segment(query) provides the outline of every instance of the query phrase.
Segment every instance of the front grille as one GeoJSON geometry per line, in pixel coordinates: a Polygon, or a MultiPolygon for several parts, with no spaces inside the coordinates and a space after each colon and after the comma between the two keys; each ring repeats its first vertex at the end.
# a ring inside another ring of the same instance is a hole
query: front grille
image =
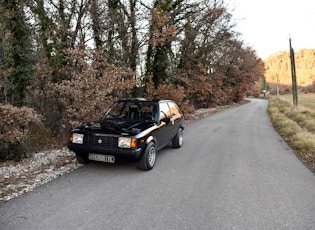
{"type": "Polygon", "coordinates": [[[96,135],[84,135],[84,144],[92,146],[109,147],[117,147],[118,145],[118,137],[116,136],[97,135],[96,135]]]}

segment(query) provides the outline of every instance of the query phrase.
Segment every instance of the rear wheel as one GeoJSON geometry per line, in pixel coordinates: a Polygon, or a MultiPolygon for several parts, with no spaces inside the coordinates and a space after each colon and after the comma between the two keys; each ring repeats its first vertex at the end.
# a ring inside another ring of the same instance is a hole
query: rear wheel
{"type": "Polygon", "coordinates": [[[180,127],[176,135],[172,141],[172,146],[175,148],[180,148],[182,146],[183,142],[183,129],[181,128],[180,127]]]}
{"type": "Polygon", "coordinates": [[[146,148],[141,157],[139,164],[139,168],[145,171],[151,170],[154,167],[156,158],[156,151],[155,144],[152,142],[150,142],[146,147],[146,148]]]}
{"type": "Polygon", "coordinates": [[[90,160],[88,158],[88,154],[76,153],[76,158],[78,162],[82,164],[86,164],[89,163],[90,160]]]}

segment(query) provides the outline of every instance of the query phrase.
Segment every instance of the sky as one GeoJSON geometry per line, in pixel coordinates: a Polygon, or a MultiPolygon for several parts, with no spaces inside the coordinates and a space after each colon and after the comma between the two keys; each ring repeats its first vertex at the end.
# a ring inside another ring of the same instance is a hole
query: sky
{"type": "Polygon", "coordinates": [[[289,51],[289,38],[291,38],[293,50],[296,51],[306,48],[311,49],[315,49],[315,0],[299,0],[295,1],[291,0],[226,0],[234,19],[237,24],[235,30],[242,33],[242,38],[248,46],[252,47],[260,58],[264,59],[281,51],[289,51]]]}

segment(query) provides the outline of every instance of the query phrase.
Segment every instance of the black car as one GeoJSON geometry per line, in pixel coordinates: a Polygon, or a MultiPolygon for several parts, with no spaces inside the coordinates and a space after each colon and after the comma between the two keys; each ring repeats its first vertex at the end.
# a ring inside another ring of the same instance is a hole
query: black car
{"type": "Polygon", "coordinates": [[[174,148],[180,148],[183,143],[184,117],[176,103],[170,100],[152,99],[137,98],[135,99],[125,99],[116,101],[98,122],[85,124],[72,130],[68,144],[68,148],[75,153],[78,161],[83,164],[87,163],[91,160],[113,163],[122,158],[130,158],[139,160],[139,168],[143,170],[149,170],[153,168],[155,163],[157,150],[162,148],[171,143],[174,148]]]}

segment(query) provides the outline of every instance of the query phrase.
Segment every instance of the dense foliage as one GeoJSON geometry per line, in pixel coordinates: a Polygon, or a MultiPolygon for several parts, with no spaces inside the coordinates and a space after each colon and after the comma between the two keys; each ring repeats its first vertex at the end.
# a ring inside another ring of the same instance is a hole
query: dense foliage
{"type": "MultiPolygon", "coordinates": [[[[290,59],[290,55],[289,51],[284,51],[273,55],[264,60],[266,70],[265,77],[266,75],[266,80],[271,86],[271,91],[275,93],[275,88],[274,86],[278,83],[281,92],[291,89],[292,81],[291,68],[290,59]]],[[[295,57],[296,73],[297,83],[300,88],[304,88],[306,91],[310,91],[315,92],[315,49],[303,49],[295,52],[295,57]]]]}
{"type": "Polygon", "coordinates": [[[21,108],[16,107],[9,104],[0,104],[0,161],[11,159],[19,160],[26,155],[27,148],[26,150],[24,143],[26,140],[25,138],[28,133],[33,125],[40,125],[44,118],[33,110],[32,108],[21,107],[21,108]]]}
{"type": "MultiPolygon", "coordinates": [[[[24,105],[33,109],[35,114],[41,114],[44,118],[43,123],[45,130],[49,129],[51,137],[65,138],[71,128],[84,121],[97,119],[114,99],[128,97],[157,97],[173,99],[187,112],[197,108],[222,105],[241,101],[248,91],[259,92],[255,82],[263,77],[264,67],[262,62],[251,48],[245,46],[233,29],[232,16],[227,10],[224,0],[154,0],[150,1],[132,0],[83,0],[79,1],[67,0],[1,0],[0,11],[0,88],[0,101],[2,105],[15,104],[14,110],[24,105]]],[[[13,113],[11,119],[19,121],[18,114],[13,113]]],[[[21,128],[20,122],[14,122],[17,131],[21,128]]],[[[2,127],[0,135],[6,135],[2,127]]],[[[0,137],[6,143],[11,141],[0,137]]]]}

